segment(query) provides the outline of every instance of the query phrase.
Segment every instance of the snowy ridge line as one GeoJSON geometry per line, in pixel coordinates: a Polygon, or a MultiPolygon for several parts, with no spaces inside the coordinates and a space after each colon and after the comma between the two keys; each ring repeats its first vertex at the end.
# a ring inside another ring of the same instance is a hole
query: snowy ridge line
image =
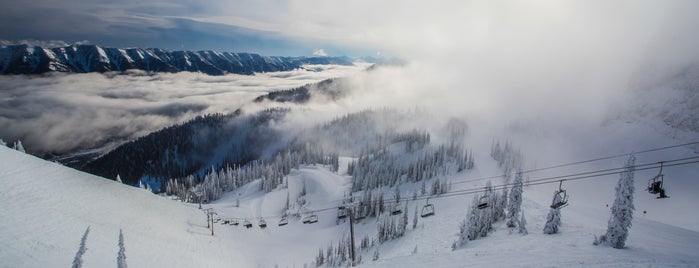
{"type": "MultiPolygon", "coordinates": [[[[640,151],[608,156],[586,160],[584,160],[552,166],[522,171],[522,174],[532,173],[534,172],[575,165],[580,164],[593,162],[627,156],[633,154],[642,154],[657,151],[669,149],[686,146],[692,145],[699,144],[699,141],[686,143],[656,148],[648,149],[640,151]]],[[[452,181],[452,184],[460,184],[477,181],[492,179],[501,178],[507,176],[505,173],[501,175],[460,181],[452,181]]]]}
{"type": "MultiPolygon", "coordinates": [[[[532,186],[556,183],[563,181],[570,181],[594,178],[604,176],[623,173],[627,167],[616,168],[594,171],[549,177],[538,179],[530,180],[523,182],[522,186],[532,186]]],[[[482,193],[489,191],[502,190],[514,185],[516,183],[505,183],[507,184],[494,185],[489,188],[493,190],[486,190],[486,187],[472,188],[448,192],[440,195],[432,195],[417,197],[403,197],[399,199],[384,199],[384,203],[389,204],[421,200],[442,198],[482,193]]],[[[671,167],[699,163],[699,156],[657,162],[652,163],[640,164],[631,166],[636,171],[655,169],[659,168],[660,163],[662,162],[664,167],[671,167]]],[[[239,220],[262,219],[273,219],[283,217],[278,215],[262,216],[243,218],[245,217],[221,217],[221,219],[235,219],[239,220]]],[[[335,210],[341,207],[340,205],[305,211],[301,214],[311,214],[331,210],[335,210]]],[[[357,202],[345,204],[341,206],[351,206],[357,204],[357,202]]],[[[408,196],[409,193],[401,193],[401,196],[408,196]]],[[[336,200],[341,202],[343,200],[336,200]]]]}

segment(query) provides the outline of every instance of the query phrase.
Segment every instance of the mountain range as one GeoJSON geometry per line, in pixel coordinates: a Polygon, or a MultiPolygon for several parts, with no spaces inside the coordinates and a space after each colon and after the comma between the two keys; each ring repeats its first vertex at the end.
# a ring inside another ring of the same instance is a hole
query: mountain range
{"type": "Polygon", "coordinates": [[[102,47],[95,45],[78,45],[54,48],[24,45],[12,45],[0,47],[0,74],[40,74],[50,72],[70,72],[75,73],[102,72],[123,72],[129,70],[140,70],[148,72],[179,72],[183,71],[204,73],[210,75],[223,75],[229,73],[249,75],[258,72],[266,72],[287,71],[299,68],[306,64],[325,64],[352,65],[352,59],[345,57],[289,57],[267,56],[251,53],[244,53],[222,52],[212,50],[200,51],[171,51],[155,48],[120,48],[102,47]]]}

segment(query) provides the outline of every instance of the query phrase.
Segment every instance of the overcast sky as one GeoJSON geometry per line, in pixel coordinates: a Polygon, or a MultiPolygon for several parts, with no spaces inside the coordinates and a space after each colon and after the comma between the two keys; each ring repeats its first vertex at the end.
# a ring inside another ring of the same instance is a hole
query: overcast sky
{"type": "Polygon", "coordinates": [[[658,39],[673,40],[678,43],[697,38],[696,15],[699,5],[698,1],[560,1],[548,0],[526,1],[470,1],[358,0],[346,1],[324,0],[243,0],[221,1],[183,0],[152,1],[130,0],[36,0],[18,1],[2,0],[0,14],[0,39],[51,39],[72,42],[87,40],[93,43],[108,46],[162,47],[169,49],[213,49],[256,52],[277,55],[310,55],[318,49],[323,49],[328,55],[373,56],[379,54],[407,57],[457,55],[482,51],[486,47],[497,53],[519,53],[518,49],[535,49],[539,52],[561,53],[561,45],[588,46],[597,49],[622,41],[637,42],[633,46],[651,50],[658,39]]]}

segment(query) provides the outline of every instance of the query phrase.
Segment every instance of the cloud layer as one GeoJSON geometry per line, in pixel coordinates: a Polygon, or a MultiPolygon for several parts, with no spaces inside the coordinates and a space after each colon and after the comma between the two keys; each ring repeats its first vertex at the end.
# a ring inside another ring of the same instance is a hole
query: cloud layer
{"type": "Polygon", "coordinates": [[[356,72],[366,66],[308,66],[317,71],[298,70],[286,72],[257,74],[253,76],[236,75],[210,76],[197,73],[156,74],[151,76],[136,72],[130,75],[96,74],[56,74],[41,77],[11,76],[0,76],[0,138],[11,141],[21,138],[29,151],[62,153],[80,148],[85,149],[101,145],[107,142],[120,142],[150,133],[155,130],[187,120],[206,113],[228,113],[234,111],[258,96],[270,91],[292,88],[332,77],[345,76],[356,72]]]}

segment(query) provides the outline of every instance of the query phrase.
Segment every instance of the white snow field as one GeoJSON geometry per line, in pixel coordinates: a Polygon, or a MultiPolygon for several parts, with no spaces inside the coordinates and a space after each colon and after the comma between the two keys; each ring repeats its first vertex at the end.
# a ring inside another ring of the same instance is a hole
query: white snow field
{"type": "Polygon", "coordinates": [[[0,182],[3,186],[0,191],[0,253],[0,267],[69,267],[73,261],[86,228],[91,227],[86,242],[87,250],[83,257],[83,267],[116,267],[119,229],[123,230],[127,261],[129,267],[216,267],[229,266],[250,267],[255,265],[252,259],[235,250],[236,241],[210,237],[202,212],[195,208],[157,196],[143,190],[84,173],[0,146],[0,182]]]}
{"type": "MultiPolygon", "coordinates": [[[[214,224],[215,237],[206,226],[206,216],[195,204],[187,204],[81,172],[0,146],[0,258],[0,267],[68,267],[73,262],[85,229],[90,226],[82,267],[116,267],[119,229],[123,229],[128,266],[134,267],[310,267],[319,250],[349,234],[349,226],[345,221],[337,225],[337,206],[350,189],[350,178],[345,175],[348,158],[342,158],[339,175],[322,166],[304,166],[288,175],[288,187],[265,194],[259,190],[259,181],[251,183],[204,207],[214,209],[220,218],[248,218],[254,227],[223,225],[223,221],[214,224]],[[293,212],[332,208],[318,213],[319,223],[303,224],[300,218],[291,217],[287,226],[278,226],[279,218],[289,192],[293,212]],[[306,205],[300,206],[295,202],[305,181],[307,189],[306,205]],[[266,219],[268,228],[257,227],[259,217],[266,219]]],[[[361,252],[361,266],[378,267],[699,267],[699,218],[693,211],[696,201],[696,164],[666,169],[670,199],[657,199],[644,191],[646,181],[656,170],[637,171],[634,217],[626,249],[592,245],[594,236],[605,233],[611,203],[618,174],[564,183],[570,195],[570,205],[562,209],[562,224],[559,234],[544,235],[542,231],[555,185],[524,186],[522,209],[526,216],[529,235],[511,234],[502,221],[495,224],[495,231],[456,250],[450,249],[473,196],[467,195],[429,199],[436,207],[436,216],[419,219],[417,227],[412,229],[413,212],[423,206],[424,200],[408,202],[409,228],[404,237],[384,243],[379,248],[380,258],[372,262],[373,248],[361,252]]],[[[452,175],[447,179],[468,182],[454,185],[454,190],[482,187],[486,181],[468,181],[498,174],[499,168],[488,156],[489,142],[475,143],[476,169],[452,175]]],[[[623,158],[608,161],[527,174],[524,180],[620,166],[623,158]]],[[[662,154],[638,155],[637,164],[696,155],[691,149],[677,148],[662,154]]],[[[363,237],[376,235],[376,219],[368,218],[356,225],[356,245],[363,237]]],[[[583,156],[551,158],[542,157],[553,149],[543,147],[536,157],[544,162],[539,167],[585,159],[583,156]]],[[[607,148],[637,149],[654,148],[662,145],[628,142],[607,148]]],[[[403,197],[418,190],[420,184],[404,184],[400,187],[403,197]]],[[[386,197],[391,198],[394,189],[386,189],[386,197]]],[[[565,148],[565,143],[558,142],[557,149],[565,148]]],[[[611,149],[601,155],[619,153],[611,149]]],[[[497,186],[503,182],[495,179],[491,182],[497,186]]]]}

